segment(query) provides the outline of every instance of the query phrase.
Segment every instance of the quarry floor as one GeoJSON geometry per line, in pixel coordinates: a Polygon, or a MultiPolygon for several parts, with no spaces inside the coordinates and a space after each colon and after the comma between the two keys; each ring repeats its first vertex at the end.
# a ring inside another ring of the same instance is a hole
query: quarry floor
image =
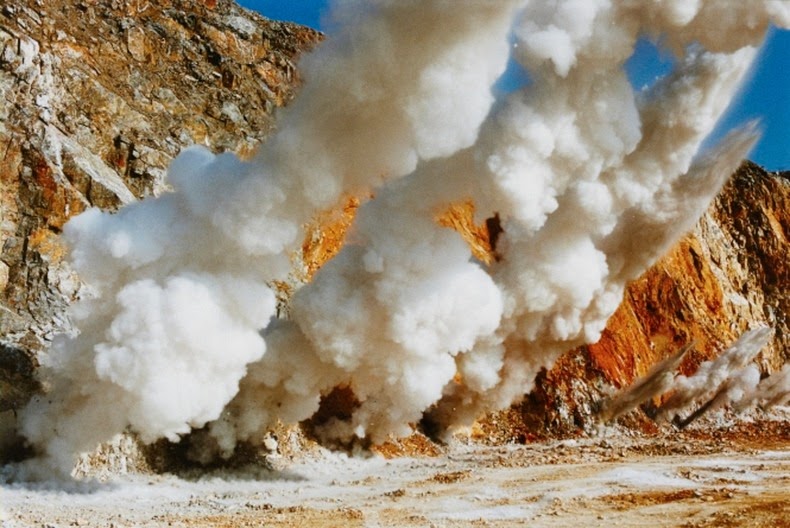
{"type": "Polygon", "coordinates": [[[674,433],[640,436],[621,431],[605,432],[593,438],[524,445],[486,446],[459,443],[446,447],[439,456],[386,459],[380,456],[350,457],[320,450],[294,460],[272,457],[273,470],[250,468],[243,471],[191,475],[117,475],[112,481],[68,491],[52,486],[6,484],[0,490],[2,528],[87,526],[122,527],[228,527],[259,526],[284,527],[465,527],[490,526],[587,527],[607,526],[684,527],[790,527],[790,421],[779,419],[674,433]]]}

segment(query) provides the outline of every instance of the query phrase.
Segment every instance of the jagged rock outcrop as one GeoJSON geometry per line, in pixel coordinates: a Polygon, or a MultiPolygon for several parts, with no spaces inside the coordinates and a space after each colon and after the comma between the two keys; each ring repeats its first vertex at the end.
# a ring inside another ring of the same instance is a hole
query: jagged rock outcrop
{"type": "Polygon", "coordinates": [[[12,2],[0,8],[0,280],[0,410],[17,406],[35,385],[20,382],[20,378],[30,381],[36,355],[56,333],[68,325],[62,310],[78,292],[79,282],[64,265],[58,235],[68,218],[91,206],[107,209],[162,191],[166,166],[183,147],[196,143],[248,155],[273,127],[273,110],[289,101],[299,80],[295,65],[299,54],[318,42],[321,34],[300,26],[268,20],[227,0],[183,1],[83,0],[65,5],[32,0],[12,2]]]}

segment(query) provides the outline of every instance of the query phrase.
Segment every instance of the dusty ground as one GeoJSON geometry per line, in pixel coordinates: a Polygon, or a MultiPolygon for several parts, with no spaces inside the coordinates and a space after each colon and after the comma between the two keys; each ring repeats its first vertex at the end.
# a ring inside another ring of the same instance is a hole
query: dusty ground
{"type": "Polygon", "coordinates": [[[645,437],[619,431],[605,431],[599,437],[550,443],[489,447],[458,442],[434,457],[385,459],[377,455],[358,459],[322,451],[297,461],[275,456],[270,460],[273,470],[254,468],[229,474],[173,475],[120,475],[109,483],[85,486],[81,491],[65,491],[36,486],[5,485],[0,494],[4,518],[1,527],[113,526],[175,527],[242,526],[311,527],[397,526],[401,527],[528,526],[773,527],[790,527],[790,422],[784,418],[645,437]]]}

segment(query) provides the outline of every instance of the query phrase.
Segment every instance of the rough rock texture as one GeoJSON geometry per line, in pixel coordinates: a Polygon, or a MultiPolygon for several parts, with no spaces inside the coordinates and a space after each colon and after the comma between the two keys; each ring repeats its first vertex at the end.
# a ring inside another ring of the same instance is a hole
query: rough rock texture
{"type": "Polygon", "coordinates": [[[29,382],[36,355],[57,332],[67,326],[62,309],[78,294],[79,282],[62,263],[63,251],[57,236],[69,217],[91,206],[107,209],[162,191],[167,163],[185,146],[199,142],[215,150],[249,154],[273,126],[272,110],[288,102],[298,81],[295,64],[299,54],[319,41],[321,34],[296,25],[270,21],[225,0],[186,1],[86,0],[66,3],[20,0],[0,6],[0,333],[0,411],[17,406],[35,385],[29,382]]]}
{"type": "Polygon", "coordinates": [[[537,432],[572,433],[592,427],[591,414],[604,393],[624,387],[645,374],[655,364],[675,352],[685,344],[694,340],[694,348],[681,365],[680,371],[687,374],[695,371],[699,363],[714,357],[746,330],[763,323],[775,329],[774,339],[755,359],[762,373],[774,373],[790,358],[790,173],[768,173],[753,163],[745,162],[733,176],[692,231],[640,278],[629,285],[621,305],[609,322],[599,342],[570,352],[561,358],[552,370],[541,374],[535,391],[508,413],[511,422],[524,422],[537,432]]]}

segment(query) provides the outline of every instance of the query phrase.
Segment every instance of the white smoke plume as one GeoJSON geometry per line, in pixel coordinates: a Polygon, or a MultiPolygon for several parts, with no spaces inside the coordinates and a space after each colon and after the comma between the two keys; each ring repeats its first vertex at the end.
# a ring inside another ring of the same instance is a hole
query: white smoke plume
{"type": "Polygon", "coordinates": [[[655,419],[659,422],[671,421],[680,428],[685,427],[708,412],[728,406],[739,414],[757,405],[766,410],[790,400],[790,365],[786,365],[780,370],[762,380],[759,368],[750,362],[769,341],[773,334],[771,329],[764,327],[744,333],[738,341],[719,355],[715,360],[703,362],[692,376],[677,375],[676,372],[685,354],[694,346],[692,342],[671,356],[653,367],[649,373],[618,393],[602,402],[599,417],[604,422],[611,422],[652,398],[669,395],[668,399],[656,410],[655,419]]]}
{"type": "Polygon", "coordinates": [[[207,424],[220,452],[228,455],[239,440],[259,441],[275,421],[295,422],[312,416],[323,394],[346,385],[358,401],[350,420],[324,424],[326,438],[379,440],[406,433],[425,415],[442,428],[469,422],[484,411],[507,406],[531,389],[536,373],[570,347],[595,340],[620,301],[624,287],[691,226],[754,142],[750,131],[734,135],[707,158],[698,149],[735,92],[769,23],[790,27],[790,4],[774,0],[738,4],[726,1],[494,0],[337,1],[334,17],[338,25],[324,44],[301,63],[306,83],[298,99],[278,116],[279,129],[250,163],[195,147],[178,156],[168,173],[175,192],[131,205],[114,215],[91,210],[70,222],[65,231],[74,266],[93,292],[71,310],[80,335],[59,340],[42,363],[50,391],[23,409],[20,430],[41,454],[30,470],[70,472],[75,455],[129,427],[147,441],[162,437],[173,439],[207,424]],[[286,278],[305,223],[318,211],[337,204],[345,195],[376,196],[361,207],[346,248],[293,296],[290,321],[272,321],[276,304],[269,283],[286,278]],[[475,260],[461,237],[433,220],[448,204],[472,198],[480,219],[499,215],[504,230],[497,247],[500,259],[489,267],[475,260]],[[622,69],[640,35],[660,37],[680,58],[677,70],[646,93],[634,93],[622,69]],[[496,100],[491,90],[512,52],[532,74],[534,83],[504,100],[496,100]]]}
{"type": "Polygon", "coordinates": [[[780,371],[770,376],[759,385],[755,399],[767,407],[771,407],[785,405],[790,401],[790,365],[785,364],[780,371]]]}
{"type": "Polygon", "coordinates": [[[790,401],[790,364],[761,381],[759,369],[751,361],[769,341],[773,333],[771,329],[764,327],[747,332],[714,360],[703,362],[692,376],[677,375],[677,370],[684,356],[695,344],[690,343],[671,356],[654,366],[646,375],[613,396],[602,402],[599,417],[604,423],[613,421],[653,398],[665,395],[670,397],[655,411],[655,420],[661,423],[671,421],[682,429],[708,412],[727,407],[740,414],[758,405],[765,410],[790,401]]]}
{"type": "Polygon", "coordinates": [[[743,411],[757,405],[765,409],[769,409],[773,407],[787,404],[790,400],[790,364],[785,364],[782,369],[763,379],[755,389],[747,394],[736,404],[736,411],[743,411]]]}
{"type": "Polygon", "coordinates": [[[692,413],[681,419],[677,414],[674,422],[681,430],[707,413],[727,406],[742,400],[746,394],[754,390],[760,379],[760,373],[758,368],[752,364],[735,372],[731,373],[727,379],[722,383],[711,399],[696,408],[692,413]]]}

